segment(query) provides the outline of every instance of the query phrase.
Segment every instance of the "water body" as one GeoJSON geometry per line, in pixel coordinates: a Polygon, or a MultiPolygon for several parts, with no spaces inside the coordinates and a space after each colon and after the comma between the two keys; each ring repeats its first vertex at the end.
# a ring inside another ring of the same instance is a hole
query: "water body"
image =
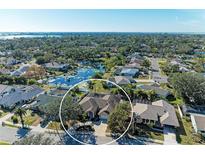
{"type": "Polygon", "coordinates": [[[51,37],[61,37],[61,35],[39,35],[41,34],[37,35],[31,35],[33,34],[29,35],[30,34],[26,35],[0,35],[0,39],[3,40],[5,40],[9,39],[7,40],[22,38],[36,38],[51,37]]]}
{"type": "Polygon", "coordinates": [[[75,75],[71,76],[59,76],[54,79],[52,79],[49,81],[49,85],[54,86],[63,86],[70,87],[84,80],[86,80],[90,78],[96,74],[98,72],[104,72],[104,68],[102,66],[98,68],[87,67],[89,68],[79,68],[76,73],[75,75]]]}

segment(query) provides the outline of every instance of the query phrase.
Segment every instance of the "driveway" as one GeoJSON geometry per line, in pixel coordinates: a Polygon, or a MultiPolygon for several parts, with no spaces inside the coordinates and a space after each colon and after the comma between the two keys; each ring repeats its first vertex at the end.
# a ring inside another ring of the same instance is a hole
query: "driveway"
{"type": "Polygon", "coordinates": [[[176,133],[174,128],[167,126],[165,126],[163,131],[164,135],[164,144],[167,145],[174,145],[178,144],[176,140],[176,133]]]}
{"type": "Polygon", "coordinates": [[[5,141],[10,143],[14,143],[13,142],[20,139],[24,137],[28,134],[29,131],[27,129],[17,128],[13,128],[5,126],[6,127],[0,126],[0,141],[5,141]]]}

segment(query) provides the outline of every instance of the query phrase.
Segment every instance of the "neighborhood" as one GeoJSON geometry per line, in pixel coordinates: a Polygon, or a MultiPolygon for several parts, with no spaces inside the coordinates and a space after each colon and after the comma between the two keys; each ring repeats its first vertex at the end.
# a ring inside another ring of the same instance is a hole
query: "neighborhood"
{"type": "Polygon", "coordinates": [[[181,144],[205,144],[205,76],[205,54],[203,41],[199,41],[205,37],[194,35],[186,35],[191,40],[187,40],[184,35],[146,34],[141,35],[135,34],[98,34],[65,34],[65,36],[57,38],[53,37],[49,38],[26,38],[6,40],[0,40],[0,144],[30,144],[27,139],[42,134],[53,141],[51,144],[79,144],[65,134],[68,132],[82,143],[91,144],[104,144],[112,142],[112,144],[137,144],[135,145],[154,144],[178,145],[181,144]],[[179,50],[177,45],[171,45],[165,48],[165,43],[170,42],[175,42],[175,38],[182,43],[187,41],[200,42],[188,50],[179,50]],[[89,79],[103,79],[110,82],[100,81],[90,81],[77,86],[74,85],[89,79]],[[123,91],[111,83],[113,82],[120,86],[128,95],[131,101],[131,105],[123,91]],[[62,119],[59,118],[59,109],[61,101],[64,98],[63,104],[61,109],[62,119]],[[135,45],[131,46],[132,40],[142,40],[135,45]],[[12,43],[19,50],[8,47],[12,43]],[[8,44],[7,48],[2,47],[2,43],[8,44]],[[176,53],[170,55],[170,51],[167,48],[176,53]],[[34,41],[29,45],[28,39],[34,41]],[[69,93],[67,93],[69,89],[75,86],[69,93]],[[20,46],[21,42],[28,45],[20,46]],[[123,134],[123,138],[118,139],[118,137],[123,134]],[[156,41],[152,42],[152,36],[156,41]]]}

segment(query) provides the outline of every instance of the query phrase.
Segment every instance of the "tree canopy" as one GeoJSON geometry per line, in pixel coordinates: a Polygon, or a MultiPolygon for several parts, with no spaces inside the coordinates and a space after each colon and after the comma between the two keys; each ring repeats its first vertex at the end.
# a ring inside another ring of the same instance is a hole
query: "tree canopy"
{"type": "Polygon", "coordinates": [[[110,114],[108,120],[108,128],[112,131],[110,132],[117,133],[123,133],[127,128],[129,124],[129,118],[131,111],[131,107],[129,103],[128,102],[124,102],[119,104],[115,107],[115,108],[110,114]]]}
{"type": "Polygon", "coordinates": [[[175,73],[177,74],[173,74],[170,79],[169,78],[171,84],[177,93],[179,95],[184,99],[185,103],[187,103],[191,105],[205,105],[205,79],[203,76],[196,73],[175,73]]]}

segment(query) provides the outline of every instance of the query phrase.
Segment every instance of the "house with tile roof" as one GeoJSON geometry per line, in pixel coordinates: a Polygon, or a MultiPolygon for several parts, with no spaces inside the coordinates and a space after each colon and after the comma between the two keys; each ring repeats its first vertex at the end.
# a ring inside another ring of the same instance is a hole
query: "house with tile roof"
{"type": "Polygon", "coordinates": [[[43,93],[43,90],[37,86],[34,85],[30,86],[14,86],[0,85],[0,105],[3,109],[4,108],[11,110],[13,109],[18,105],[23,105],[31,101],[35,98],[41,93],[43,93]]]}
{"type": "Polygon", "coordinates": [[[136,83],[136,82],[132,77],[120,76],[113,76],[115,77],[111,77],[109,80],[119,85],[126,85],[134,83],[136,83]]]}
{"type": "Polygon", "coordinates": [[[84,97],[79,103],[82,108],[88,115],[90,119],[95,119],[93,118],[99,117],[100,119],[107,120],[108,116],[112,111],[119,102],[120,104],[121,99],[119,95],[106,94],[102,94],[92,93],[84,97]]]}
{"type": "Polygon", "coordinates": [[[163,100],[158,100],[160,101],[151,102],[153,103],[149,104],[136,103],[133,108],[134,114],[134,118],[135,124],[143,123],[144,124],[151,124],[156,127],[161,128],[162,128],[165,126],[170,126],[175,128],[180,126],[176,115],[175,110],[173,106],[167,102],[163,100]]]}

